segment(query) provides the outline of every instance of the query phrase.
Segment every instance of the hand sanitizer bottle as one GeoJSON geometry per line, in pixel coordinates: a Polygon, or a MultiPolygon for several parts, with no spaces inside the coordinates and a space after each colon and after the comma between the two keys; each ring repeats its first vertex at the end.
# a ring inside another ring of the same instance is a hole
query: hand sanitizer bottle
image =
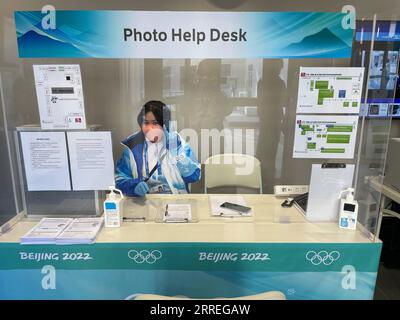
{"type": "Polygon", "coordinates": [[[356,229],[358,209],[358,202],[354,198],[354,188],[348,188],[340,193],[339,197],[340,201],[339,222],[339,228],[350,229],[354,230],[356,229]],[[342,195],[347,192],[347,195],[345,199],[342,199],[342,195]]]}
{"type": "Polygon", "coordinates": [[[121,191],[112,186],[109,188],[111,192],[107,194],[106,199],[104,202],[104,211],[105,223],[105,227],[120,227],[122,222],[123,217],[122,206],[124,197],[121,191]],[[118,191],[119,195],[116,194],[118,191]]]}

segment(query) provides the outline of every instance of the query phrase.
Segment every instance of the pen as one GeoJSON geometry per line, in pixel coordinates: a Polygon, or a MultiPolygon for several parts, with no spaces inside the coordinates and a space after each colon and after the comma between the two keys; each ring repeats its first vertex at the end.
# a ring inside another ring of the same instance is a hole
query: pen
{"type": "Polygon", "coordinates": [[[133,218],[124,217],[123,220],[124,221],[130,222],[137,221],[145,221],[145,217],[141,217],[133,218]]]}

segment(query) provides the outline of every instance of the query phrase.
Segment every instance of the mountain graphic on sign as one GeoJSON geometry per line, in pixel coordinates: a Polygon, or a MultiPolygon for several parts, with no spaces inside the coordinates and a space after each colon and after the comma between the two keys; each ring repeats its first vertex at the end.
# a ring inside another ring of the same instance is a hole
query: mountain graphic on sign
{"type": "Polygon", "coordinates": [[[17,38],[19,53],[21,58],[28,57],[45,57],[47,52],[51,53],[51,57],[88,57],[89,55],[72,45],[71,44],[56,40],[48,36],[43,36],[32,30],[31,30],[17,38]]]}
{"type": "Polygon", "coordinates": [[[320,55],[325,53],[330,54],[333,52],[340,52],[352,49],[349,46],[327,28],[323,28],[320,32],[304,37],[300,42],[294,43],[289,45],[283,49],[290,54],[297,55],[296,52],[299,55],[312,54],[316,54],[320,55]]]}

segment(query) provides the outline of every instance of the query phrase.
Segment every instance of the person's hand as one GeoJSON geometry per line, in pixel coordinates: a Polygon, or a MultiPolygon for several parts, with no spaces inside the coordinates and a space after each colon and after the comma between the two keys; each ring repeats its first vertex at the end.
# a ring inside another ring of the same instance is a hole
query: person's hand
{"type": "Polygon", "coordinates": [[[152,177],[147,181],[151,184],[159,183],[166,184],[167,182],[166,177],[162,175],[158,175],[158,176],[154,178],[152,177]]]}
{"type": "Polygon", "coordinates": [[[136,186],[133,192],[139,196],[144,196],[148,193],[149,189],[148,185],[143,181],[140,181],[136,186]]]}

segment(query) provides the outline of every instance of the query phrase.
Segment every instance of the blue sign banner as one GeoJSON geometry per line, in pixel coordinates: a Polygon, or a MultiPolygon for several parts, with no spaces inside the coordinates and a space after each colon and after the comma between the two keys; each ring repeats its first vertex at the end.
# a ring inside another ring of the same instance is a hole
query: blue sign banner
{"type": "Polygon", "coordinates": [[[353,31],[346,22],[348,18],[347,14],[330,12],[214,12],[128,11],[76,11],[57,10],[44,13],[37,11],[15,11],[15,18],[19,57],[24,58],[351,58],[353,31]]]}
{"type": "Polygon", "coordinates": [[[288,299],[372,299],[374,292],[381,248],[381,243],[220,243],[101,243],[90,245],[72,245],[68,246],[46,245],[21,245],[17,243],[2,243],[0,247],[0,299],[131,299],[141,294],[176,295],[196,298],[237,297],[265,293],[271,291],[279,291],[288,299]]]}

